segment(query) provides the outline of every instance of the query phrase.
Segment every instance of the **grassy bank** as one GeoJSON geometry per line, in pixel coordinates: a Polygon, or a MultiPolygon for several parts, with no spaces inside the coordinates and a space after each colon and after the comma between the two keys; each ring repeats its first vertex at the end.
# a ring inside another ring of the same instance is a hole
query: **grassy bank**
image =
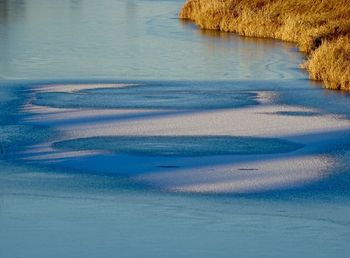
{"type": "Polygon", "coordinates": [[[308,53],[308,59],[302,66],[308,70],[311,79],[322,80],[328,89],[350,90],[350,0],[344,0],[187,0],[180,13],[180,18],[192,20],[202,28],[234,32],[244,36],[276,38],[297,43],[301,51],[308,53]]]}

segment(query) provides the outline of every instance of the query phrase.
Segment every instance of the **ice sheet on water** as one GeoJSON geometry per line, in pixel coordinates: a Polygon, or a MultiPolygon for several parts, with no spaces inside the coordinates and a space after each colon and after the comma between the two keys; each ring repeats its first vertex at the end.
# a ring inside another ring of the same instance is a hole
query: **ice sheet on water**
{"type": "Polygon", "coordinates": [[[14,150],[20,149],[19,147],[38,142],[42,141],[47,138],[54,135],[54,133],[42,127],[37,126],[25,125],[8,125],[1,125],[0,130],[0,154],[6,154],[14,150]]]}
{"type": "MultiPolygon", "coordinates": [[[[7,85],[0,82],[0,154],[8,154],[13,151],[18,149],[26,145],[44,140],[47,137],[54,135],[53,131],[48,130],[41,126],[23,124],[19,122],[20,118],[20,107],[24,102],[23,89],[19,84],[11,85],[12,84],[7,85]]],[[[2,157],[0,156],[0,160],[2,157]]]]}
{"type": "Polygon", "coordinates": [[[79,108],[83,107],[94,108],[131,108],[186,109],[202,109],[223,108],[242,107],[250,105],[258,105],[258,96],[256,92],[234,90],[232,85],[223,84],[219,84],[214,87],[212,85],[204,84],[187,85],[181,84],[170,84],[165,87],[160,84],[148,84],[146,85],[134,85],[129,87],[85,89],[73,92],[72,91],[40,92],[37,94],[37,98],[34,104],[61,108],[79,108]]]}
{"type": "Polygon", "coordinates": [[[114,137],[97,137],[74,139],[55,143],[53,147],[69,150],[102,150],[125,154],[131,154],[153,156],[197,156],[220,155],[235,155],[260,154],[281,153],[293,151],[301,147],[301,145],[279,139],[252,137],[213,136],[116,136],[114,137]]]}

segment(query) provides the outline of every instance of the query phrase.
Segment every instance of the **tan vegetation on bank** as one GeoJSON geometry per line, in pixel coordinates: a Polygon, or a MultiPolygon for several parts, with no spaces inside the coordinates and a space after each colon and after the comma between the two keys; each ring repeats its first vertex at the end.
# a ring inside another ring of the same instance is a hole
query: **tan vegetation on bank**
{"type": "Polygon", "coordinates": [[[309,71],[310,79],[322,80],[327,88],[334,89],[350,90],[350,0],[344,0],[187,0],[179,15],[181,19],[191,19],[203,29],[212,29],[238,33],[245,36],[275,38],[287,41],[296,42],[299,46],[300,50],[308,54],[308,59],[302,66],[309,71]]]}

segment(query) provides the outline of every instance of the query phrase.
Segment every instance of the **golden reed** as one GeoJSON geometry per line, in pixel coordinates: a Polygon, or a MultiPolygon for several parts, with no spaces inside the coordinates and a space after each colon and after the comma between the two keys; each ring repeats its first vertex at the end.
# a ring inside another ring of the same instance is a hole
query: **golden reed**
{"type": "Polygon", "coordinates": [[[327,89],[350,90],[350,0],[187,0],[179,15],[180,18],[192,20],[202,28],[237,33],[244,36],[274,38],[297,43],[301,51],[308,53],[308,60],[301,66],[308,70],[311,79],[323,81],[327,89]]]}

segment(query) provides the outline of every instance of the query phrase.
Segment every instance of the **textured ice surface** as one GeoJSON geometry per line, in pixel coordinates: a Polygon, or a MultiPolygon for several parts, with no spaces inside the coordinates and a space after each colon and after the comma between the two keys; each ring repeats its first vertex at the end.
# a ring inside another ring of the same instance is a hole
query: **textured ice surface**
{"type": "Polygon", "coordinates": [[[138,182],[168,191],[207,193],[252,193],[291,188],[313,183],[325,179],[336,162],[336,157],[326,152],[349,143],[348,136],[350,122],[343,116],[322,113],[318,109],[296,106],[278,104],[280,92],[252,90],[232,90],[235,84],[225,83],[215,84],[215,93],[212,89],[213,85],[206,83],[186,83],[140,82],[136,85],[132,84],[116,88],[112,84],[68,85],[61,88],[54,85],[39,87],[32,94],[33,101],[24,105],[23,111],[31,114],[25,119],[28,124],[53,126],[59,130],[61,136],[49,143],[28,147],[22,156],[25,160],[35,163],[48,164],[54,167],[92,175],[130,176],[138,182]],[[232,100],[230,94],[246,102],[245,93],[254,103],[243,107],[225,103],[225,99],[232,100]],[[284,153],[294,151],[291,155],[284,153]],[[106,108],[109,104],[114,108],[106,108]],[[193,95],[198,97],[193,100],[193,95]]]}
{"type": "Polygon", "coordinates": [[[119,88],[128,87],[133,85],[121,83],[91,83],[87,84],[56,84],[40,85],[40,87],[36,88],[35,91],[40,92],[69,92],[71,93],[78,92],[91,89],[97,89],[102,88],[100,89],[114,88],[112,89],[119,88]]]}
{"type": "Polygon", "coordinates": [[[149,85],[122,87],[115,89],[99,89],[99,85],[94,90],[92,84],[89,90],[83,86],[81,91],[73,92],[69,88],[63,93],[64,87],[57,92],[40,93],[36,95],[36,99],[33,104],[62,108],[141,108],[145,109],[149,108],[156,109],[201,109],[224,108],[241,107],[249,105],[257,104],[257,94],[247,91],[237,91],[232,88],[232,85],[218,85],[214,88],[210,85],[205,84],[195,85],[172,85],[166,86],[162,85],[149,85]]]}
{"type": "Polygon", "coordinates": [[[103,137],[87,138],[58,142],[52,146],[55,148],[70,150],[102,150],[125,154],[129,154],[155,156],[198,156],[221,155],[233,155],[262,154],[281,153],[293,151],[301,147],[300,145],[277,139],[245,137],[205,136],[152,136],[146,137],[138,136],[134,137],[126,136],[122,137],[103,137]]]}
{"type": "Polygon", "coordinates": [[[281,136],[294,136],[310,134],[321,132],[340,130],[347,130],[350,126],[350,122],[344,118],[330,115],[310,116],[295,116],[280,114],[278,112],[305,112],[310,110],[305,108],[290,106],[258,106],[249,108],[216,110],[208,110],[196,112],[171,111],[173,112],[156,111],[148,112],[145,114],[143,110],[130,114],[130,110],[123,112],[117,111],[114,115],[112,111],[106,115],[103,111],[96,111],[86,115],[86,111],[76,111],[84,113],[83,119],[77,119],[65,117],[65,113],[61,114],[53,113],[53,121],[50,114],[45,114],[45,120],[41,122],[35,116],[30,118],[32,122],[38,121],[40,123],[56,125],[66,132],[66,134],[76,138],[97,136],[140,135],[220,135],[243,136],[268,136],[272,137],[281,136]],[[61,118],[57,124],[58,117],[61,118]]]}
{"type": "Polygon", "coordinates": [[[172,191],[206,193],[244,193],[265,191],[284,188],[291,188],[300,185],[307,184],[327,176],[326,172],[334,165],[333,160],[326,156],[316,156],[307,155],[299,157],[278,157],[270,159],[244,162],[244,161],[226,165],[215,165],[201,167],[197,168],[181,169],[174,171],[139,176],[138,179],[144,182],[147,182],[155,186],[172,191]]]}
{"type": "Polygon", "coordinates": [[[53,133],[42,127],[26,125],[20,125],[14,124],[16,125],[1,125],[0,130],[0,150],[1,154],[7,154],[12,152],[15,150],[19,150],[25,146],[34,142],[39,142],[44,140],[53,135],[53,133]]]}

